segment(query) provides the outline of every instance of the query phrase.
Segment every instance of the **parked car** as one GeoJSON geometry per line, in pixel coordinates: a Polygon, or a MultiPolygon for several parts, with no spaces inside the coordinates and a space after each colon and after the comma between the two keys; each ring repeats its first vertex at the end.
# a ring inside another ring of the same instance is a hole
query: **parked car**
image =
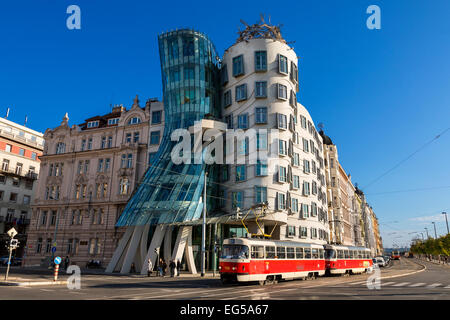
{"type": "Polygon", "coordinates": [[[383,257],[376,257],[376,262],[379,267],[384,267],[386,266],[386,262],[383,257]]]}

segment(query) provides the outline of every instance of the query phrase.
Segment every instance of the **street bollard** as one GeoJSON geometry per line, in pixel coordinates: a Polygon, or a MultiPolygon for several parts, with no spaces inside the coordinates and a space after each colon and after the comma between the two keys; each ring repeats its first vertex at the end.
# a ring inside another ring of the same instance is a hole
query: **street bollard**
{"type": "Polygon", "coordinates": [[[57,264],[55,265],[54,274],[54,281],[58,281],[57,280],[59,269],[59,264],[57,264]]]}

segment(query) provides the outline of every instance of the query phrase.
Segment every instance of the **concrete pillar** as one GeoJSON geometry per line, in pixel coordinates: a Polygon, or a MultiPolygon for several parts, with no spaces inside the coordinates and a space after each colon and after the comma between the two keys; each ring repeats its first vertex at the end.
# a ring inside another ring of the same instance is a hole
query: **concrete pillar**
{"type": "Polygon", "coordinates": [[[112,273],[115,269],[127,246],[129,240],[133,232],[135,227],[131,226],[126,229],[126,230],[123,236],[119,242],[118,246],[115,251],[112,258],[105,271],[107,273],[112,273]]]}
{"type": "Polygon", "coordinates": [[[195,261],[193,256],[192,243],[192,226],[188,226],[188,233],[187,242],[185,248],[186,260],[188,267],[188,268],[192,275],[193,274],[197,274],[197,271],[195,265],[195,261]]]}
{"type": "Polygon", "coordinates": [[[144,228],[141,238],[139,248],[139,261],[136,267],[136,270],[140,269],[144,266],[146,262],[145,259],[147,251],[148,234],[149,234],[150,225],[145,225],[144,228]]]}
{"type": "Polygon", "coordinates": [[[143,265],[141,269],[141,273],[142,275],[147,274],[148,268],[148,264],[147,262],[150,257],[152,264],[155,268],[157,256],[155,252],[155,249],[160,247],[164,237],[167,226],[165,225],[157,225],[150,244],[149,248],[145,257],[143,265]]]}
{"type": "Polygon", "coordinates": [[[139,239],[140,241],[145,226],[136,226],[132,235],[126,254],[120,273],[123,274],[128,274],[130,271],[131,265],[135,260],[136,255],[139,244],[139,239]]]}

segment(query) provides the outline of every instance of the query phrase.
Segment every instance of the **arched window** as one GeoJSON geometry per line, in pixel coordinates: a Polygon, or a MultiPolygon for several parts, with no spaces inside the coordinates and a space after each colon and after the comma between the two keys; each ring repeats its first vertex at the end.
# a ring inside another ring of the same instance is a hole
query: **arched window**
{"type": "Polygon", "coordinates": [[[141,123],[141,119],[138,117],[133,117],[128,120],[128,125],[134,124],[138,124],[141,123]]]}

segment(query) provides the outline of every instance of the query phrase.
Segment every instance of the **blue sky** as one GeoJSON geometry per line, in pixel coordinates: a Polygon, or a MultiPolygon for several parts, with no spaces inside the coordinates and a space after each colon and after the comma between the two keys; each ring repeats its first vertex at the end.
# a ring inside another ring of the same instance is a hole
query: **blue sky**
{"type": "Polygon", "coordinates": [[[283,37],[291,42],[299,58],[300,101],[310,112],[316,123],[323,122],[327,133],[338,147],[340,160],[344,168],[365,192],[380,221],[385,246],[408,244],[412,236],[408,232],[423,231],[426,226],[434,234],[431,221],[436,221],[438,235],[447,231],[441,210],[450,211],[450,188],[436,188],[450,185],[449,157],[450,153],[450,132],[446,133],[386,176],[364,189],[372,181],[450,126],[450,19],[450,1],[434,0],[432,6],[425,1],[367,1],[363,0],[323,1],[231,1],[223,2],[201,1],[149,1],[35,0],[31,1],[1,1],[0,10],[0,115],[5,115],[7,106],[11,108],[9,119],[21,124],[28,115],[28,126],[39,131],[59,125],[65,112],[69,113],[70,123],[81,123],[85,118],[110,111],[110,103],[130,106],[135,95],[139,95],[142,102],[149,97],[161,97],[161,84],[157,34],[179,27],[192,27],[209,35],[220,54],[235,42],[241,18],[248,23],[256,23],[260,13],[271,16],[272,24],[282,24],[283,37]],[[66,9],[71,3],[81,7],[81,30],[67,30],[66,25],[66,9]],[[373,3],[381,7],[381,30],[369,30],[366,26],[366,8],[373,3]],[[389,192],[423,188],[435,189],[394,193],[389,192]]]}

